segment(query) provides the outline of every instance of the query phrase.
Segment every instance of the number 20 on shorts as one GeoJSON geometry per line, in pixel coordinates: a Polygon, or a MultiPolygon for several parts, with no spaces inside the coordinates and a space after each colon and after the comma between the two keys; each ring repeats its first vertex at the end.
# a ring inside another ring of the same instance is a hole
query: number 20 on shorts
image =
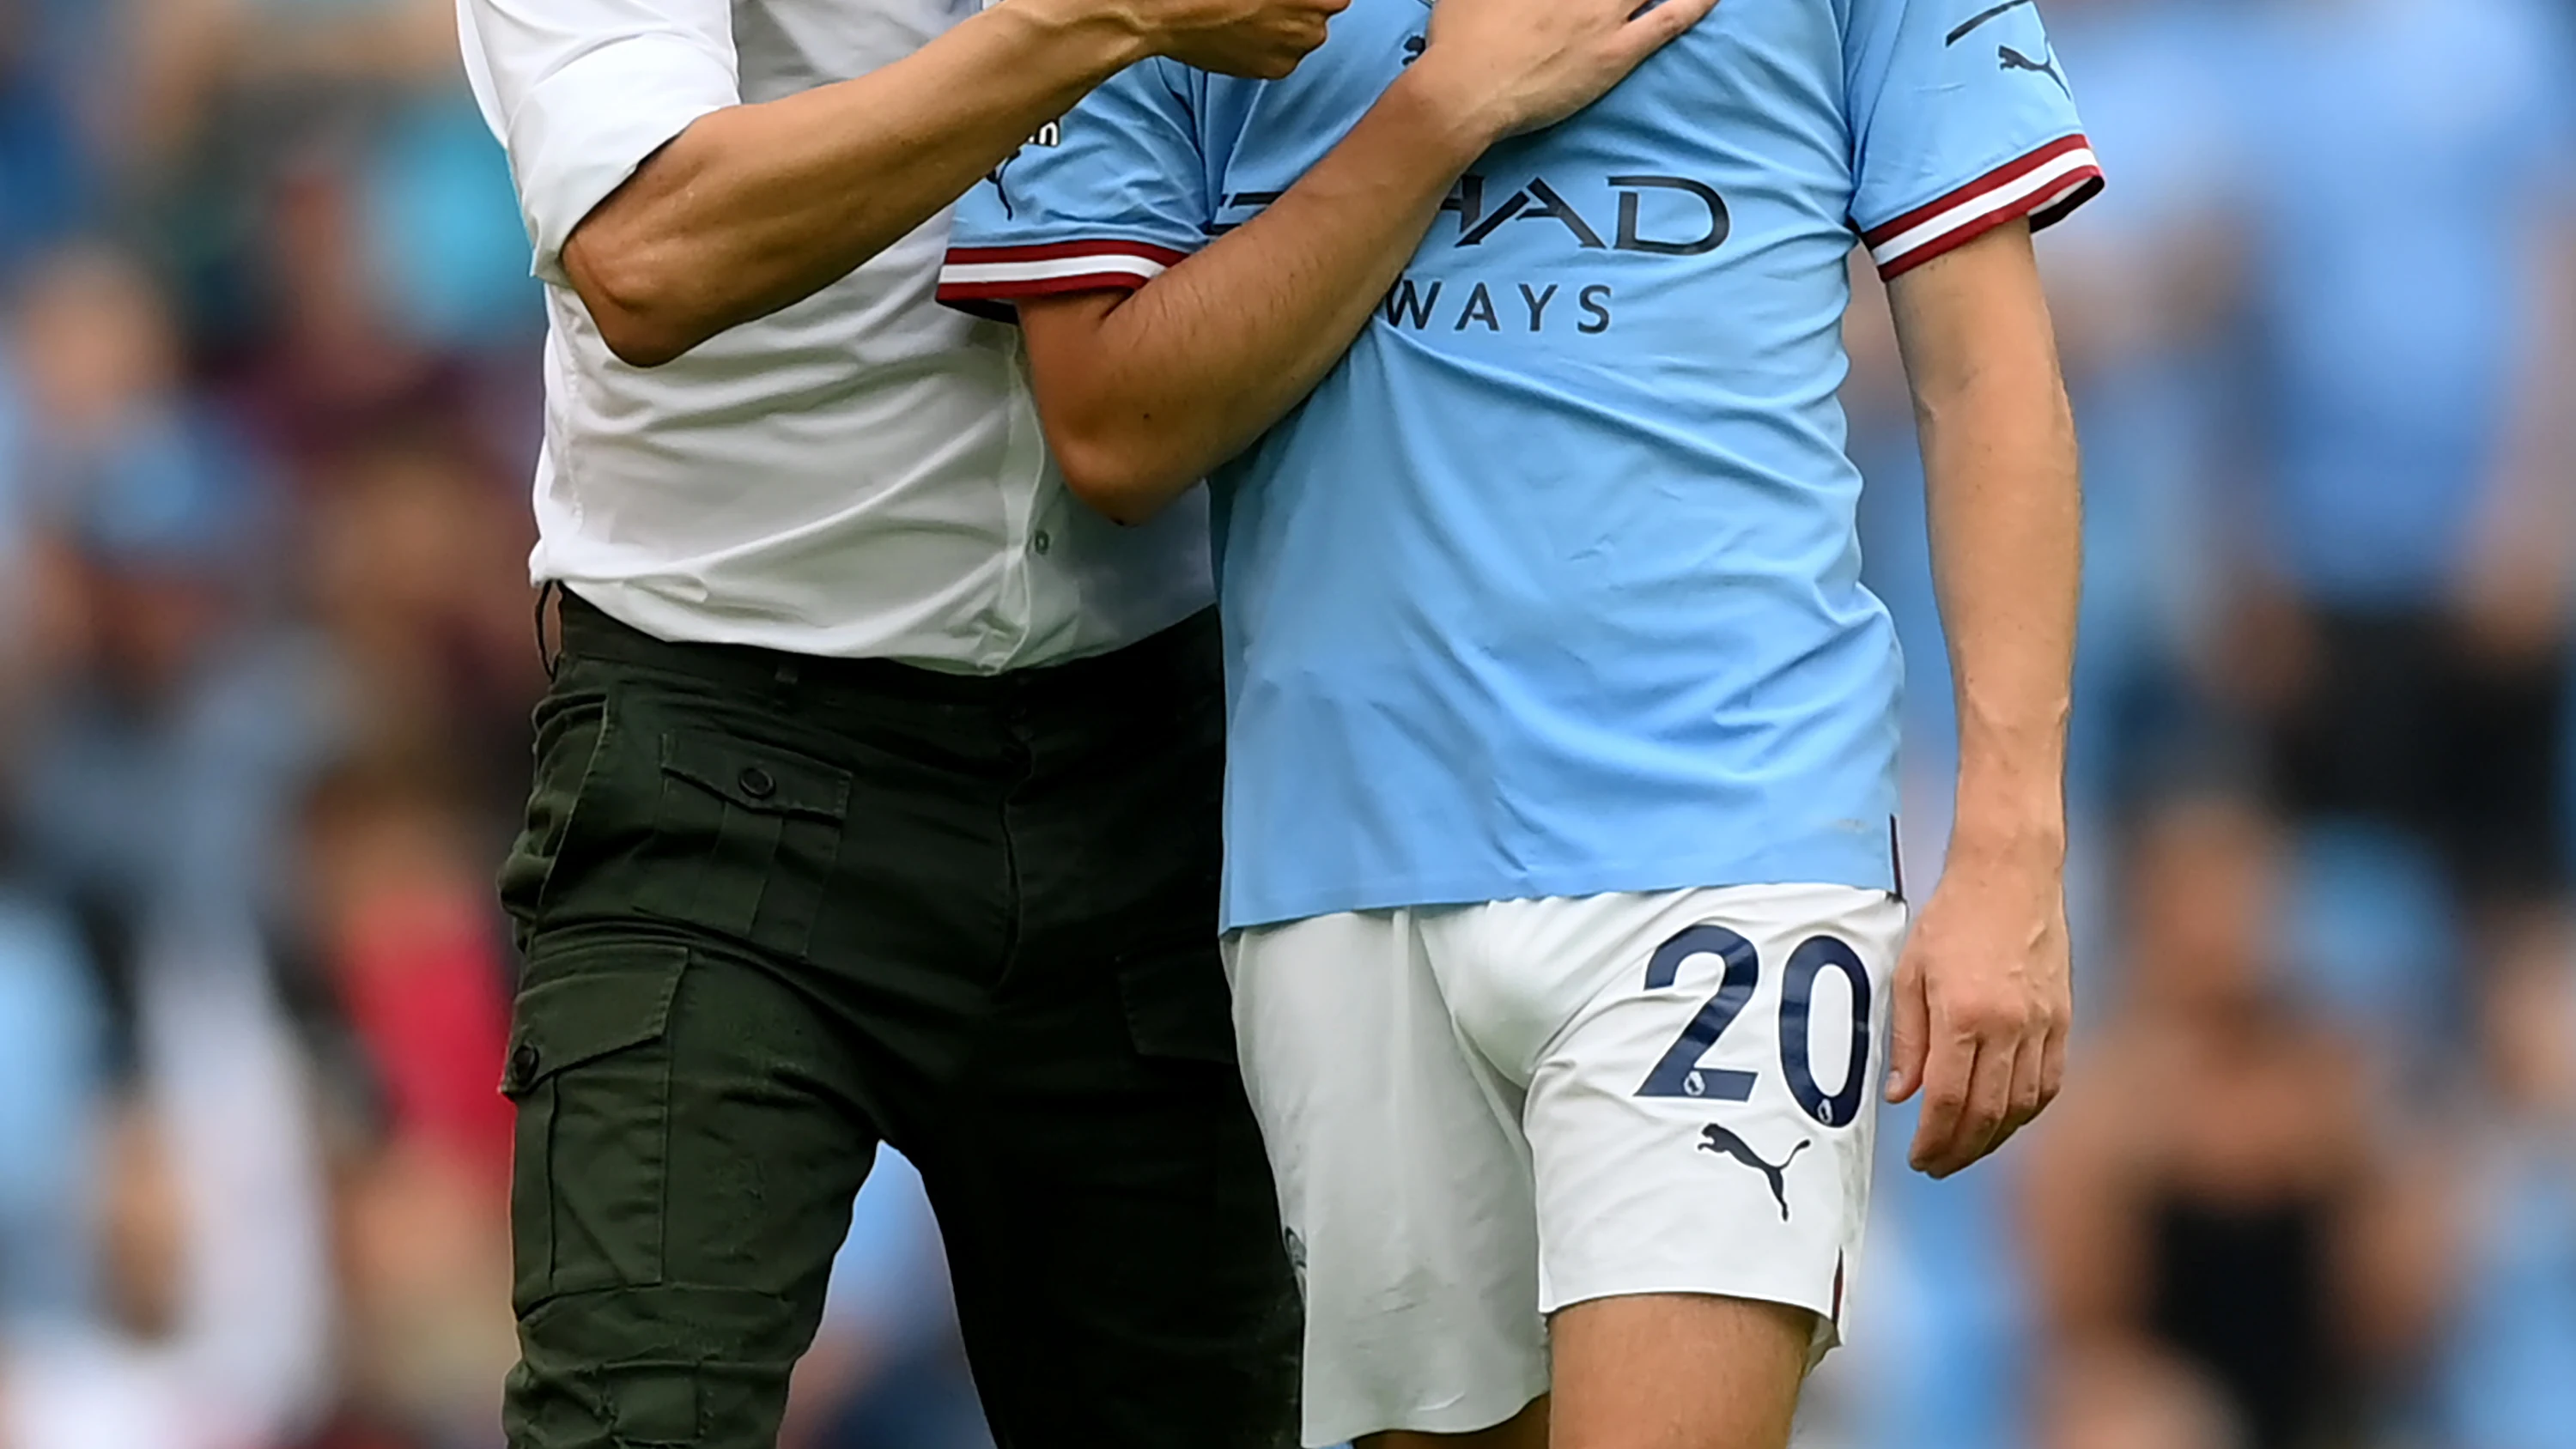
{"type": "MultiPolygon", "coordinates": [[[[1872,991],[1866,968],[1850,944],[1821,934],[1807,940],[1791,954],[1781,996],[1778,1037],[1781,1069],[1793,1097],[1810,1116],[1828,1129],[1851,1124],[1861,1111],[1870,1056],[1872,991]],[[1815,1079],[1809,1036],[1810,1007],[1817,981],[1828,970],[1843,973],[1852,992],[1851,1043],[1843,1081],[1829,1094],[1815,1079]]],[[[1758,951],[1744,936],[1720,926],[1700,923],[1677,933],[1654,953],[1647,968],[1646,987],[1652,991],[1672,988],[1686,959],[1703,955],[1715,956],[1724,964],[1721,984],[1647,1076],[1637,1096],[1749,1101],[1757,1076],[1751,1072],[1699,1065],[1753,999],[1763,970],[1758,951]]]]}

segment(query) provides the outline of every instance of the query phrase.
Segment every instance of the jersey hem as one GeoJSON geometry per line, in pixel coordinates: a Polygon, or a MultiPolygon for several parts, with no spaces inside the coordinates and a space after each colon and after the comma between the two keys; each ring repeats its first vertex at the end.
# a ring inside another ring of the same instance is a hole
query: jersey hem
{"type": "Polygon", "coordinates": [[[2013,220],[2028,218],[2035,232],[2064,219],[2103,189],[2105,177],[2086,136],[2079,132],[2043,145],[1926,204],[1862,233],[1882,278],[1890,280],[1964,245],[2013,220]]]}
{"type": "Polygon", "coordinates": [[[955,309],[999,320],[1011,320],[1015,310],[1007,304],[1029,297],[1106,290],[1133,291],[1190,255],[1184,251],[1143,242],[1116,240],[1016,246],[950,248],[939,275],[936,300],[955,309]]]}
{"type": "Polygon", "coordinates": [[[1303,891],[1273,893],[1227,890],[1220,928],[1228,933],[1353,912],[1465,906],[1495,902],[1760,886],[1836,886],[1895,894],[1895,869],[1884,842],[1853,842],[1835,838],[1809,841],[1747,855],[1704,856],[1654,862],[1568,865],[1502,874],[1378,878],[1368,882],[1338,882],[1303,891]]]}

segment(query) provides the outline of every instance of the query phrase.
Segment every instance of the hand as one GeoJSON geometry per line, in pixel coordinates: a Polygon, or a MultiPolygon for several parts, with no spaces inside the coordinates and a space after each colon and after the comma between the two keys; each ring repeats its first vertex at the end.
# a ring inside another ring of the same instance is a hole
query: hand
{"type": "Polygon", "coordinates": [[[1330,19],[1346,9],[1351,0],[1130,0],[1151,51],[1203,70],[1246,78],[1272,80],[1283,78],[1326,40],[1330,19]]]}
{"type": "Polygon", "coordinates": [[[1714,9],[1719,0],[1667,0],[1640,11],[1639,0],[1437,0],[1429,26],[1427,49],[1411,70],[1418,84],[1439,86],[1446,105],[1478,120],[1487,143],[1556,124],[1597,100],[1659,48],[1689,30],[1714,9]]]}
{"type": "Polygon", "coordinates": [[[2072,1011],[2069,937],[2064,906],[2062,851],[2052,846],[1990,849],[1954,844],[1943,878],[1912,932],[1897,974],[1889,1101],[1901,1102],[1921,1089],[1925,1098],[1910,1165],[1935,1178],[1947,1177],[1991,1154],[2053,1101],[2060,1088],[2072,1011]]]}

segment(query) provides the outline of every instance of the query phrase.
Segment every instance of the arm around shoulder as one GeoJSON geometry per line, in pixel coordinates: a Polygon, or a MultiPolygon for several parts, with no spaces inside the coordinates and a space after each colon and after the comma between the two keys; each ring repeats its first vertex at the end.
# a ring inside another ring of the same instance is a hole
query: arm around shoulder
{"type": "Polygon", "coordinates": [[[1011,0],[970,17],[915,52],[851,78],[771,101],[745,104],[740,95],[730,5],[723,0],[467,0],[466,40],[513,159],[543,274],[578,293],[613,354],[637,367],[666,364],[719,333],[792,305],[831,285],[924,224],[1106,77],[1153,53],[1183,53],[1251,74],[1283,73],[1323,39],[1327,17],[1346,0],[1011,0]],[[601,63],[606,53],[654,61],[645,67],[601,63]]]}
{"type": "MultiPolygon", "coordinates": [[[[1114,519],[1141,522],[1257,439],[1308,396],[1363,333],[1464,171],[1496,140],[1560,120],[1605,92],[1652,52],[1706,15],[1716,0],[1678,0],[1640,13],[1626,0],[1450,0],[1433,15],[1425,54],[1390,86],[1334,149],[1259,215],[1134,289],[1017,298],[1042,420],[1072,491],[1114,519]]],[[[1194,157],[1163,160],[1195,170],[1194,157]]]]}
{"type": "Polygon", "coordinates": [[[1144,53],[1148,39],[1119,13],[1091,0],[1017,0],[972,18],[916,53],[856,78],[765,103],[731,105],[699,116],[643,161],[571,231],[561,250],[562,276],[581,297],[613,354],[638,367],[666,364],[722,331],[785,308],[834,283],[930,219],[1084,91],[1144,53]]]}

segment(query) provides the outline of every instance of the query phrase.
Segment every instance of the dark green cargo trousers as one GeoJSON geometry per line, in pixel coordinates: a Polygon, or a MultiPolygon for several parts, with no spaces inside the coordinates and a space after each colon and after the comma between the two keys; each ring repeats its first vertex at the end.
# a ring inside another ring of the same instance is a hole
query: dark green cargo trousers
{"type": "Polygon", "coordinates": [[[567,598],[562,668],[538,715],[537,770],[527,826],[501,881],[526,962],[504,1088],[519,1108],[513,1224],[523,1359],[507,1386],[512,1449],[773,1445],[791,1366],[811,1340],[852,1199],[881,1140],[918,1163],[941,1221],[968,1354],[1002,1449],[1261,1449],[1295,1443],[1297,1315],[1265,1159],[1237,1074],[1214,925],[1223,734],[1213,619],[1203,617],[1113,656],[999,678],[956,678],[890,665],[657,642],[567,598]]]}

